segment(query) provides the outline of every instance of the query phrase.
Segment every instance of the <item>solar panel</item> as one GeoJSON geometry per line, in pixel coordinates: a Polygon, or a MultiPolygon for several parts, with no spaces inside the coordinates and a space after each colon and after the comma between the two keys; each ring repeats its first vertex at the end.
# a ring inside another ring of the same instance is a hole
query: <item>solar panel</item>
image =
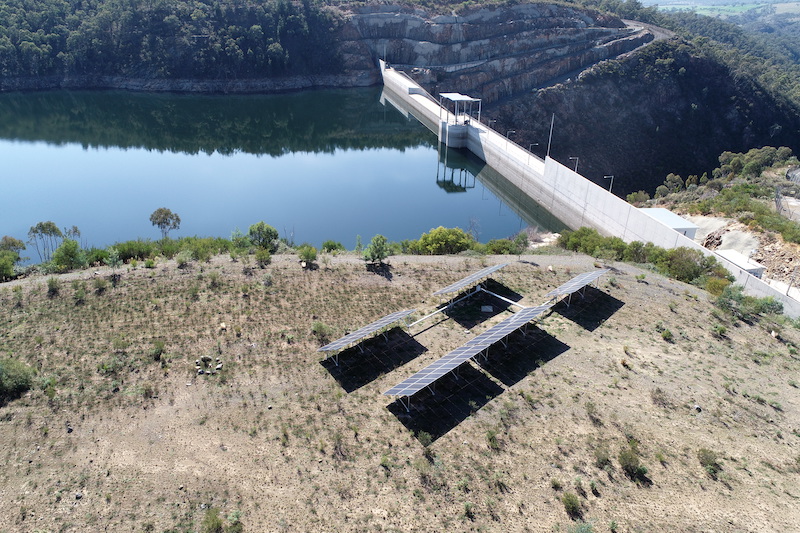
{"type": "Polygon", "coordinates": [[[485,268],[466,277],[448,286],[433,293],[435,295],[440,295],[447,294],[459,291],[464,288],[474,284],[481,279],[508,265],[509,263],[500,264],[485,268]]]}
{"type": "Polygon", "coordinates": [[[415,308],[409,310],[399,311],[385,316],[349,334],[318,349],[321,352],[328,352],[340,350],[348,345],[365,337],[370,334],[380,330],[389,325],[402,319],[415,312],[415,308]]]}
{"type": "Polygon", "coordinates": [[[427,366],[418,372],[384,393],[387,396],[411,396],[428,386],[482,351],[485,348],[481,346],[465,346],[457,348],[443,357],[427,366]]]}
{"type": "Polygon", "coordinates": [[[567,282],[546,294],[545,298],[555,298],[559,296],[568,295],[574,293],[591,283],[610,270],[610,268],[583,273],[573,278],[567,282]]]}
{"type": "Polygon", "coordinates": [[[542,305],[537,307],[525,308],[436,361],[432,363],[384,393],[387,396],[412,396],[459,366],[499,340],[507,336],[549,309],[553,305],[542,305]]]}
{"type": "Polygon", "coordinates": [[[473,345],[487,347],[506,337],[545,312],[552,307],[552,304],[541,305],[541,306],[525,308],[480,334],[474,338],[469,340],[465,345],[469,346],[473,345]]]}

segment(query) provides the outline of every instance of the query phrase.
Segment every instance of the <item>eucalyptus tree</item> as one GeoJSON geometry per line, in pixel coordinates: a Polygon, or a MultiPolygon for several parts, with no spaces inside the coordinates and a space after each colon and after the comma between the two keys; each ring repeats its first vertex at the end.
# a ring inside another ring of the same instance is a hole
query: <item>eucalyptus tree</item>
{"type": "Polygon", "coordinates": [[[162,207],[155,210],[150,216],[150,220],[153,226],[157,226],[161,231],[162,235],[162,239],[166,240],[168,236],[169,231],[179,229],[181,221],[180,217],[167,208],[162,207]]]}
{"type": "Polygon", "coordinates": [[[45,222],[40,222],[30,228],[28,235],[29,239],[28,244],[32,245],[39,256],[41,262],[49,262],[53,252],[58,246],[64,235],[55,223],[50,220],[45,222]]]}

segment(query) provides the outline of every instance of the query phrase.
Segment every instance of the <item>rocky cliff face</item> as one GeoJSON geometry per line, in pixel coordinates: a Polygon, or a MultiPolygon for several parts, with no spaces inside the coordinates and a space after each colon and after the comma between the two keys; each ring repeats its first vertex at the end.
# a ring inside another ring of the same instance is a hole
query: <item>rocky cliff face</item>
{"type": "Polygon", "coordinates": [[[341,29],[340,38],[344,62],[350,72],[373,70],[378,57],[385,58],[396,67],[404,67],[412,72],[416,79],[433,90],[465,92],[489,102],[545,85],[552,80],[637,47],[653,38],[650,32],[642,28],[631,28],[615,17],[559,5],[539,4],[524,4],[492,9],[481,9],[461,15],[431,16],[422,11],[405,9],[395,6],[366,8],[351,15],[341,29]]]}
{"type": "Polygon", "coordinates": [[[689,43],[672,40],[655,43],[626,57],[596,65],[574,80],[504,102],[483,111],[498,120],[496,130],[516,130],[515,141],[524,146],[539,142],[534,152],[543,156],[548,140],[551,116],[556,115],[550,155],[565,164],[572,164],[571,157],[579,157],[580,173],[606,187],[610,184],[602,176],[614,174],[613,191],[619,195],[642,189],[652,193],[670,172],[682,175],[709,173],[719,165],[718,157],[724,151],[743,152],[755,147],[769,146],[789,146],[796,154],[800,149],[800,113],[790,102],[767,93],[751,79],[733,76],[727,67],[701,53],[689,43]]]}

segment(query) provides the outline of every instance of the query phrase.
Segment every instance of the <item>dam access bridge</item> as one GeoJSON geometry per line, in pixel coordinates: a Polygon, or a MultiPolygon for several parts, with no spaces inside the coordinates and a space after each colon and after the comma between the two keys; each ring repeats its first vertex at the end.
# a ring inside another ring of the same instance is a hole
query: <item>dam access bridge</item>
{"type": "Polygon", "coordinates": [[[667,249],[682,247],[692,248],[714,257],[729,271],[748,294],[759,297],[772,297],[783,303],[785,314],[800,318],[800,302],[777,290],[726,258],[701,246],[693,240],[671,228],[548,156],[543,160],[480,121],[480,100],[455,93],[447,93],[441,97],[453,105],[453,112],[444,106],[405,73],[394,69],[381,60],[380,67],[384,85],[383,97],[402,112],[411,114],[438,136],[439,142],[451,148],[467,149],[491,167],[528,197],[541,206],[571,229],[587,226],[596,229],[601,235],[618,237],[628,243],[634,241],[649,242],[667,249]]]}

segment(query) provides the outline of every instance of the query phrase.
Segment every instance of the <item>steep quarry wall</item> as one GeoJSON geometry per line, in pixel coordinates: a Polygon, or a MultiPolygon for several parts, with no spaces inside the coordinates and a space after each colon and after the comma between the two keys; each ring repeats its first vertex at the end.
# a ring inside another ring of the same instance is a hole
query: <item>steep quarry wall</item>
{"type": "Polygon", "coordinates": [[[456,16],[427,16],[422,10],[409,10],[394,6],[371,6],[353,14],[342,28],[340,38],[345,65],[353,71],[372,68],[377,58],[384,58],[395,66],[409,70],[418,81],[432,90],[468,92],[489,102],[541,86],[600,61],[631,50],[653,39],[653,35],[644,28],[629,27],[618,18],[559,5],[539,4],[526,4],[500,8],[482,9],[456,16]]]}

